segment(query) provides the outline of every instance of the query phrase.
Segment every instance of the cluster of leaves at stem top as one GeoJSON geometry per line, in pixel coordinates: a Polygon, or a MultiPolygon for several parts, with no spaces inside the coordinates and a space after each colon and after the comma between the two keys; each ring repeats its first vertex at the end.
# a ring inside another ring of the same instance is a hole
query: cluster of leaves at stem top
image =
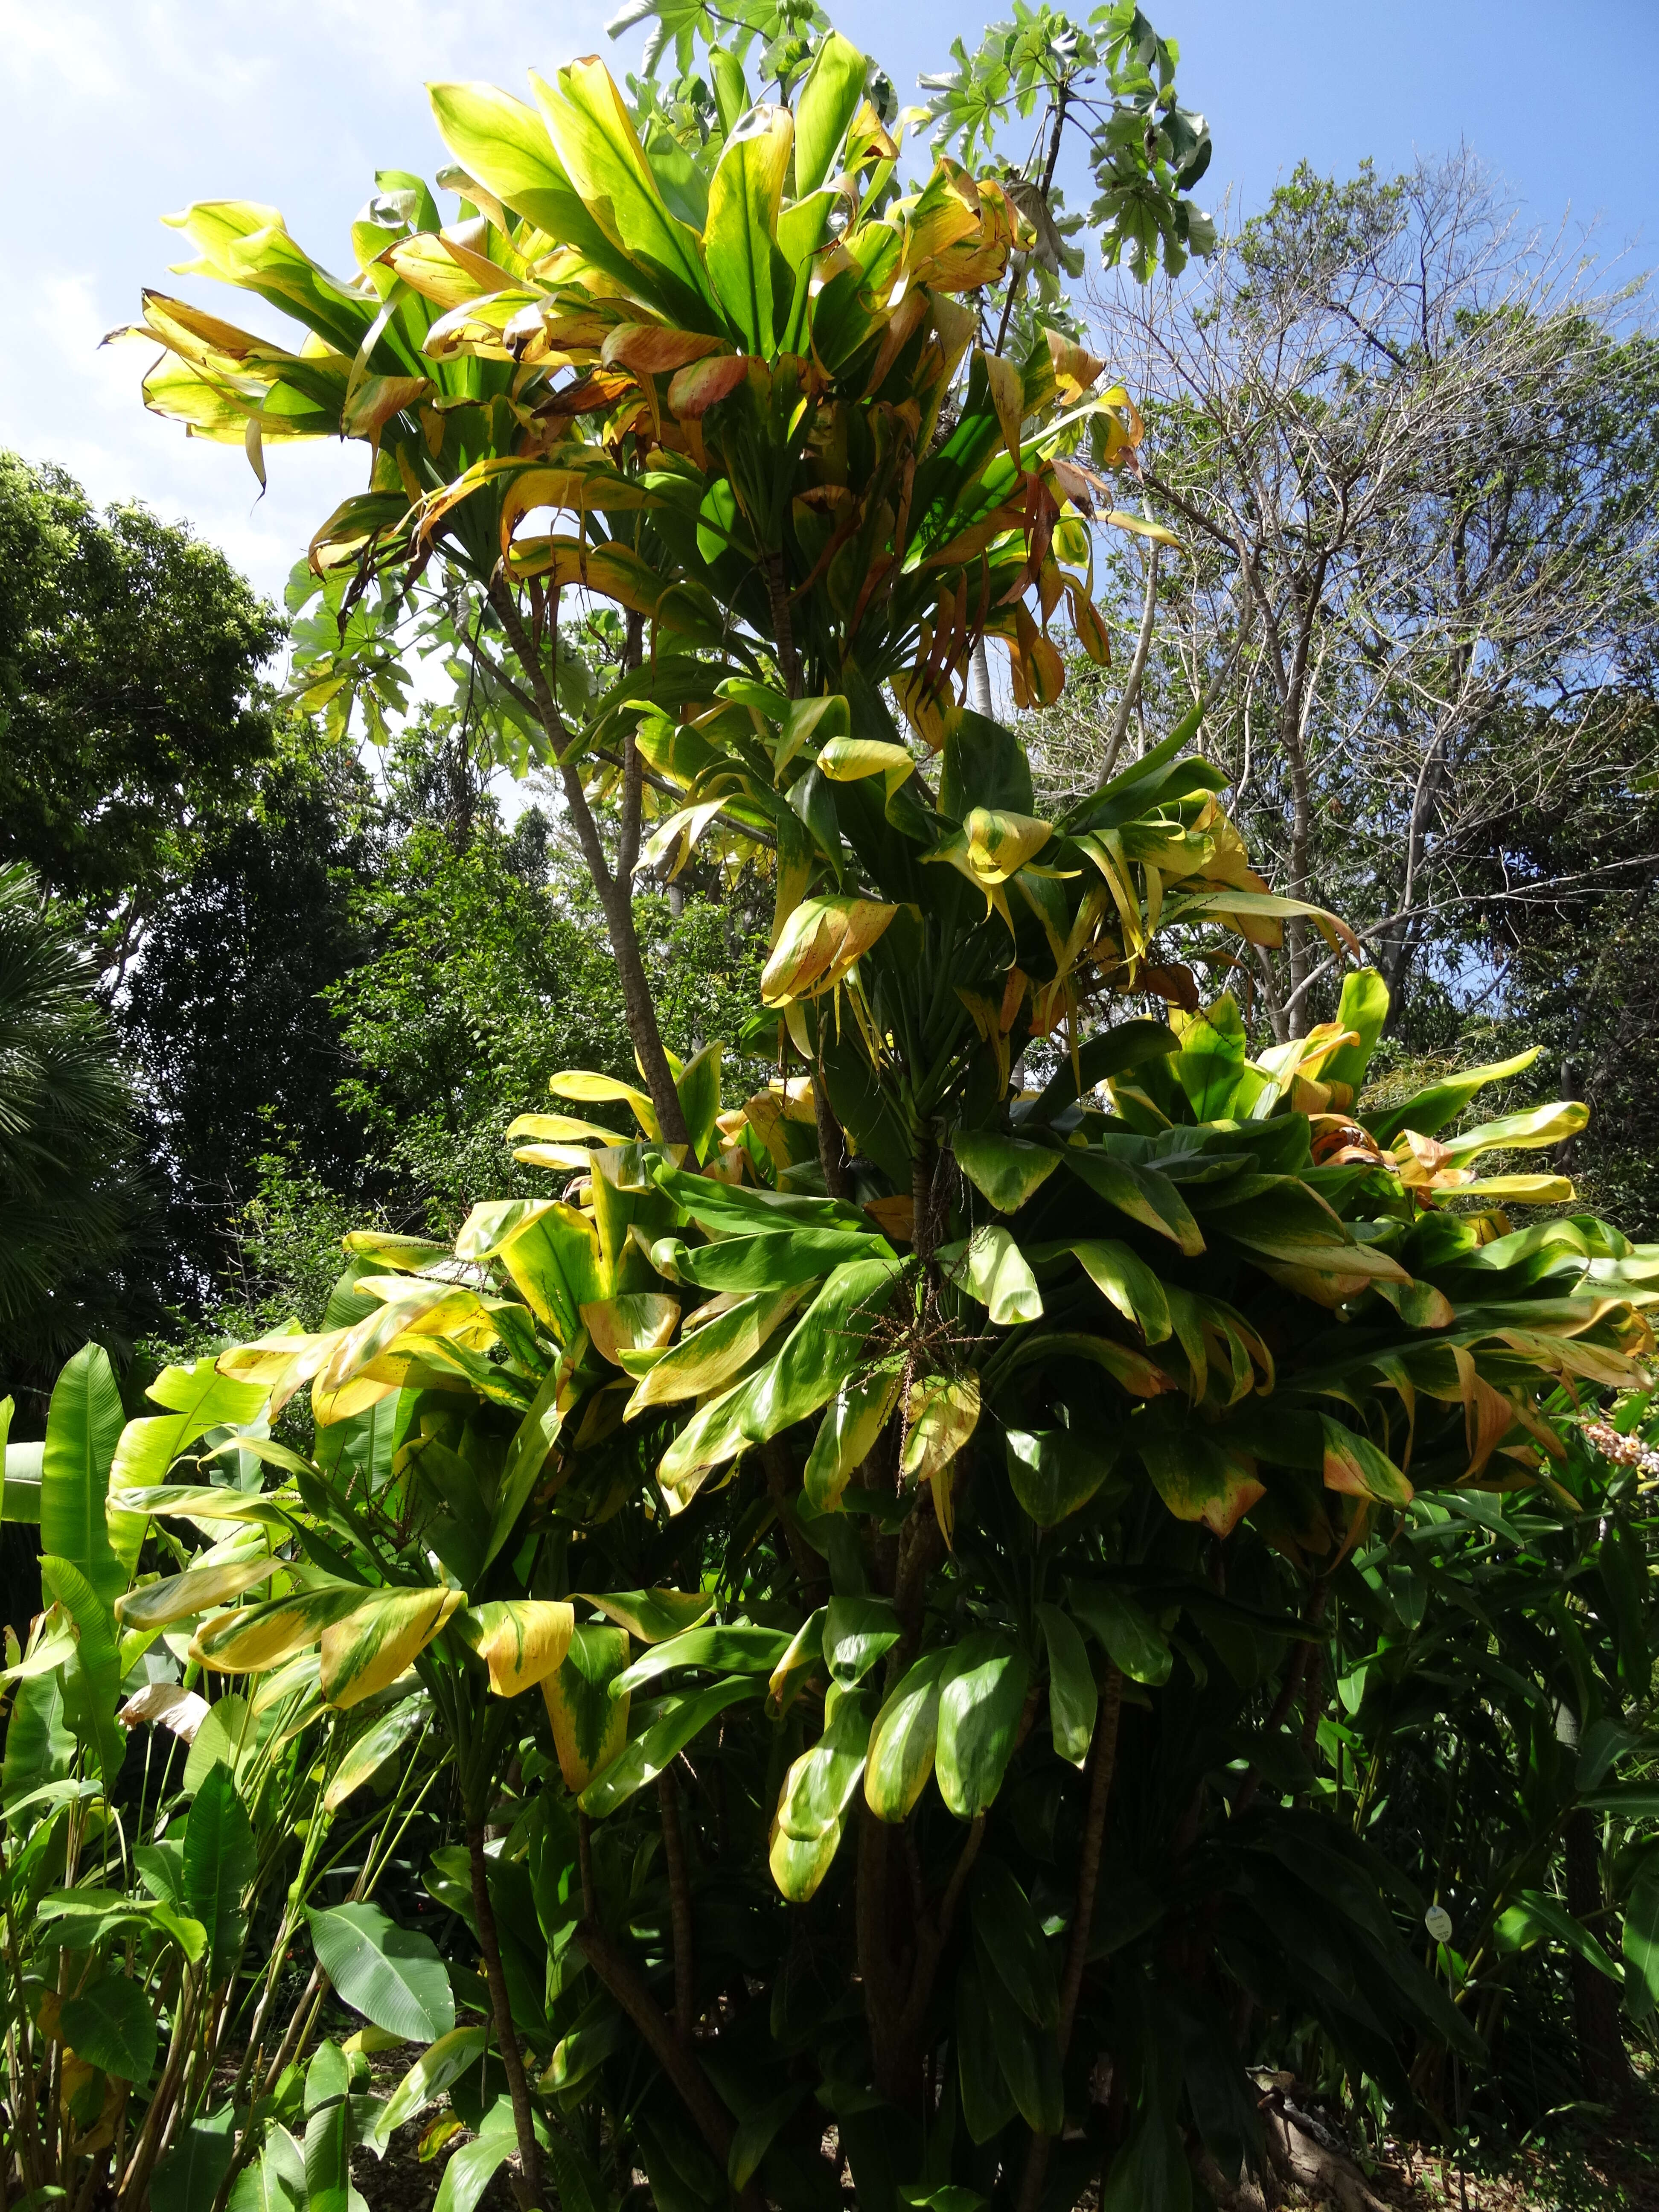
{"type": "MultiPolygon", "coordinates": [[[[313,542],[332,627],[303,672],[313,701],[392,698],[399,611],[430,585],[501,716],[559,769],[627,980],[629,878],[708,842],[775,884],[771,952],[744,1047],[777,1058],[776,1079],[728,1103],[717,1042],[679,1060],[631,995],[642,1087],[574,1070],[513,1133],[548,1194],[476,1206],[453,1245],[362,1232],[321,1330],[282,1329],[156,1383],[159,1413],[123,1425],[97,1354],[72,1364],[38,1470],[7,1461],[5,1511],[40,1516],[52,1605],[21,1653],[7,1765],[7,1880],[35,1926],[66,1926],[53,2011],[12,1937],[15,2112],[75,2080],[13,2150],[31,2189],[109,2172],[134,2203],[167,2157],[179,2202],[342,2193],[349,2153],[441,2099],[477,2136],[446,2168],[442,2212],[466,2212],[503,2160],[523,2197],[599,2198],[637,2163],[661,2204],[835,2204],[846,2165],[861,2205],[1070,2204],[1103,2166],[1109,2203],[1185,2205],[1194,2160],[1234,2170],[1263,2148],[1247,2066],[1300,2055],[1432,2107],[1448,2054],[1476,2063],[1492,1944],[1425,1967],[1413,1882],[1341,1808],[1349,1738],[1323,1777],[1326,1652],[1374,1602],[1390,1547],[1439,1526],[1572,1526],[1601,1484],[1559,1433],[1574,1395],[1642,1385],[1659,1254],[1573,1212],[1565,1179],[1509,1164],[1582,1126],[1571,1103],[1462,1126],[1492,1066],[1391,1102],[1363,1091],[1387,994],[1356,967],[1333,1021],[1253,1060],[1226,975],[1294,915],[1351,948],[1342,924],[1255,876],[1188,720],[1112,781],[1043,819],[1019,738],[963,703],[975,642],[1003,638],[1021,707],[1058,692],[1057,613],[1103,658],[1089,520],[1122,521],[1107,488],[1141,437],[1133,403],[1062,331],[1015,359],[982,343],[984,307],[1036,234],[1005,182],[944,158],[908,192],[863,57],[829,33],[783,101],[751,107],[735,56],[710,58],[722,130],[691,149],[589,61],[537,83],[535,108],[473,85],[434,89],[464,216],[447,228],[417,179],[387,176],[354,234],[360,276],[329,278],[267,210],[219,203],[181,217],[210,270],[295,313],[311,334],[295,354],[152,295],[150,403],[214,436],[361,435],[375,474],[313,542]],[[121,1714],[195,1736],[167,1802],[190,1811],[124,1889],[117,1699],[159,1644],[171,1657],[121,1714]],[[420,1808],[448,1803],[424,1881],[470,1938],[447,1963],[368,1897],[420,1808]],[[324,1977],[378,2035],[426,2045],[388,2105],[365,2104],[355,2053],[326,2043],[300,2072],[324,1977]],[[615,599],[638,651],[605,694],[560,684],[557,596],[615,599]],[[374,1778],[392,1790],[347,1902],[314,1905],[330,1821],[374,1778]],[[136,1990],[130,2049],[91,2041],[74,1998],[119,1979],[136,1990]],[[319,1975],[287,2025],[272,2018],[283,1959],[309,1939],[319,1975]],[[259,1970],[247,1916],[298,1848],[259,1970]],[[235,2090],[210,2107],[213,2062],[240,2038],[235,2090]]],[[[1611,1717],[1588,1660],[1578,1717],[1611,1717]]]]}

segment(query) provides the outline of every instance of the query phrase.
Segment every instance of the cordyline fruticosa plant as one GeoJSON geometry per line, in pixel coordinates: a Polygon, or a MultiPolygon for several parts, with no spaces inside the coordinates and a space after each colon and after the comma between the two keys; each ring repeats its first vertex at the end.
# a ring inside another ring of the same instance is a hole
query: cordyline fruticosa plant
{"type": "MultiPolygon", "coordinates": [[[[313,541],[335,641],[307,666],[313,695],[386,685],[405,612],[429,591],[483,699],[554,766],[611,926],[643,1086],[575,1071],[554,1084],[566,1105],[632,1109],[637,1133],[562,1112],[516,1127],[550,1194],[477,1207],[453,1247],[360,1236],[331,1327],[235,1349],[219,1364],[273,1418],[308,1388],[316,1449],[263,1448],[292,1480],[263,1495],[304,1587],[203,1619],[195,1662],[239,1676],[308,1665],[337,1706],[408,1678],[455,1762],[467,1849],[431,1878],[474,1933],[501,2102],[485,2130],[529,2203],[570,2130],[643,2168],[659,2203],[833,2204],[847,2168],[860,2203],[1069,2205],[1103,2164],[1110,2203],[1185,2205],[1194,2156],[1236,2169],[1262,2148],[1247,2065],[1316,2028],[1346,2069],[1404,2097],[1414,2052],[1480,2043],[1413,1946],[1424,1900],[1328,1807],[1295,1756],[1322,1702],[1322,1645],[1361,1547],[1414,1524],[1424,1498],[1523,1486],[1541,1511],[1572,1511],[1540,1404],[1561,1385],[1636,1382],[1655,1261],[1587,1216],[1516,1231],[1500,1208],[1569,1198],[1559,1177],[1479,1172],[1479,1156],[1559,1142],[1583,1109],[1550,1105],[1448,1136],[1493,1068],[1370,1113],[1358,1097],[1387,1003],[1374,975],[1351,975],[1334,1021],[1253,1062],[1225,973],[1298,907],[1254,875],[1188,723],[1055,820],[1039,818],[1021,739],[962,704],[975,643],[1002,638],[1022,708],[1057,694],[1056,617],[1102,659],[1088,520],[1112,510],[1106,482],[1139,442],[1133,405],[1063,329],[1006,355],[1016,262],[1040,243],[1019,191],[941,158],[914,190],[866,62],[831,33],[755,107],[733,56],[712,54],[706,134],[580,62],[521,103],[476,86],[434,91],[463,216],[447,229],[417,179],[388,176],[354,234],[360,276],[327,278],[266,210],[217,204],[183,217],[210,271],[258,290],[311,329],[296,355],[153,297],[151,404],[214,435],[358,434],[375,473],[313,541]],[[698,844],[774,882],[773,945],[747,1046],[777,1054],[776,1082],[724,1109],[720,1045],[679,1063],[659,1036],[630,911],[638,864],[678,866],[698,844]],[[608,596],[628,617],[621,668],[600,692],[561,647],[560,594],[608,596]]],[[[1157,100],[1125,86],[1138,190],[1178,207],[1157,100]]],[[[477,2073],[477,2028],[434,2044],[401,2093],[410,2111],[477,2073]]],[[[122,1512],[200,1516],[201,1492],[161,1484],[120,1493],[122,1512]]],[[[1114,70],[1148,69],[1141,19],[1124,9],[1114,70]]],[[[266,2157],[250,2106],[237,2155],[266,2157]]]]}

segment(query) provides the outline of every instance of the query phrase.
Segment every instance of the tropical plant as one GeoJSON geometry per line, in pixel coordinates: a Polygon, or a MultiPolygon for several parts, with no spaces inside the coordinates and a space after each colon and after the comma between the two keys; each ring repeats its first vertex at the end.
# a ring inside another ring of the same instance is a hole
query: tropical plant
{"type": "MultiPolygon", "coordinates": [[[[260,1448],[292,1480],[261,1497],[322,1578],[202,1625],[200,1662],[257,1677],[317,1644],[319,1694],[342,1708],[411,1663],[455,1771],[464,1834],[428,1876],[478,1942],[484,1981],[452,1980],[500,2051],[506,2099],[454,2092],[474,2051],[439,2039],[392,2100],[401,2117],[439,2095],[483,2124],[447,2212],[506,2159],[526,2203],[565,2157],[642,2166],[659,2203],[830,2205],[848,2166],[860,2203],[1070,2205],[1103,2167],[1105,2203],[1186,2206],[1194,2158],[1235,2172],[1264,2148],[1247,2067],[1322,2037],[1336,2066],[1407,2106],[1421,2053],[1481,2057],[1476,2028],[1415,1954],[1425,1899],[1315,1788],[1298,1707],[1389,1540],[1514,1486],[1549,1512],[1557,1388],[1639,1386],[1658,1259],[1586,1215],[1515,1230],[1504,1208],[1570,1203],[1567,1180],[1479,1162],[1563,1141],[1585,1118],[1571,1103],[1454,1127],[1485,1084],[1523,1073],[1528,1054],[1370,1108],[1359,1097],[1389,1000],[1372,971],[1346,976],[1336,1018],[1253,1060],[1230,981],[1291,921],[1357,951],[1341,922],[1255,875],[1195,738],[1201,704],[1124,773],[1044,815],[1021,739],[962,703],[975,641],[1006,637],[1020,706],[1052,701],[1064,676],[1054,618],[1103,655],[1089,517],[1161,530],[1111,508],[1106,470],[1134,464],[1140,418],[1063,330],[1012,360],[973,343],[987,297],[1036,235],[1006,183],[943,161],[909,193],[865,59],[832,33],[781,68],[794,100],[750,109],[735,58],[710,58],[721,131],[679,137],[591,62],[536,85],[539,112],[476,86],[434,92],[468,216],[446,231],[416,179],[382,176],[350,285],[324,278],[264,210],[198,207],[185,218],[212,270],[296,308],[319,341],[290,356],[152,298],[147,322],[171,349],[149,399],[219,435],[354,430],[377,447],[375,487],[326,522],[311,549],[333,623],[304,641],[313,698],[394,697],[407,595],[434,574],[424,620],[471,665],[483,704],[554,769],[610,926],[641,1081],[569,1069],[552,1089],[576,1109],[518,1121],[519,1158],[563,1193],[477,1206],[452,1246],[364,1232],[323,1329],[270,1334],[221,1359],[274,1421],[308,1384],[315,1444],[260,1448]],[[741,1046],[777,1058],[776,1079],[725,1107],[720,1044],[676,1060],[651,1002],[631,898],[639,866],[679,866],[696,848],[771,881],[771,950],[741,1046]],[[559,595],[587,591],[624,608],[619,671],[601,691],[560,632],[559,595]],[[572,534],[532,532],[546,508],[576,515],[572,534]]],[[[189,1516],[203,1492],[167,1482],[122,1493],[119,1510],[189,1516]]]]}

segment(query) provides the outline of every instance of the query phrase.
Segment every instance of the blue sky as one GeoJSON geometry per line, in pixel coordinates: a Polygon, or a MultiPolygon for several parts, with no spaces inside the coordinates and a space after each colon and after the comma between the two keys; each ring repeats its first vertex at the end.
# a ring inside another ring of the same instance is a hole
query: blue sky
{"type": "MultiPolygon", "coordinates": [[[[621,70],[637,55],[633,36],[612,47],[602,30],[615,0],[534,8],[502,0],[267,0],[257,9],[213,0],[0,0],[0,141],[9,147],[13,212],[0,240],[7,333],[0,355],[0,443],[69,465],[99,501],[137,496],[194,523],[273,592],[321,515],[363,480],[361,447],[276,449],[263,501],[240,452],[192,441],[143,412],[137,386],[148,356],[131,347],[98,349],[102,333],[132,315],[143,284],[179,289],[235,320],[258,321],[258,302],[167,271],[179,242],[157,219],[194,198],[240,197],[275,204],[319,258],[349,267],[344,234],[379,166],[432,170],[442,160],[422,88],[433,76],[483,76],[522,90],[525,70],[600,50],[621,70]]],[[[1534,222],[1597,222],[1599,246],[1633,272],[1659,257],[1659,155],[1648,117],[1659,79],[1659,0],[1152,0],[1148,14],[1182,43],[1182,97],[1210,117],[1217,155],[1200,197],[1249,212],[1301,156],[1345,173],[1367,155],[1389,171],[1465,140],[1510,182],[1534,222]]],[[[836,18],[848,35],[882,56],[905,98],[919,70],[943,66],[951,34],[975,39],[981,17],[927,0],[843,0],[836,18]]]]}

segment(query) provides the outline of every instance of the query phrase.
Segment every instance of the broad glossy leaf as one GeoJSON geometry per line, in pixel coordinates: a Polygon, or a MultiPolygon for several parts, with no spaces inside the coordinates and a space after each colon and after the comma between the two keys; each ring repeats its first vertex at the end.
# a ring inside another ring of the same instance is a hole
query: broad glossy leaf
{"type": "Polygon", "coordinates": [[[583,1813],[600,1820],[617,1809],[645,1784],[654,1780],[702,1729],[735,1703],[762,1695],[763,1685],[758,1679],[738,1675],[684,1698],[670,1699],[660,1717],[610,1760],[586,1787],[579,1800],[583,1813]]]}
{"type": "Polygon", "coordinates": [[[836,1509],[850,1480],[878,1442],[897,1403],[903,1382],[902,1371],[879,1371],[866,1379],[843,1388],[825,1411],[803,1474],[806,1498],[821,1512],[836,1509]]]}
{"type": "Polygon", "coordinates": [[[787,107],[764,104],[752,108],[727,137],[711,179],[702,248],[708,274],[743,352],[765,357],[774,350],[775,315],[773,289],[774,240],[794,135],[793,122],[787,107]]]}
{"type": "Polygon", "coordinates": [[[1167,1638],[1131,1596],[1112,1584],[1074,1581],[1066,1586],[1070,1611],[1091,1631],[1115,1664],[1129,1678],[1154,1687],[1168,1680],[1173,1661],[1167,1638]]]}
{"type": "Polygon", "coordinates": [[[691,1667],[723,1673],[771,1673],[788,1650],[792,1638],[783,1631],[740,1624],[729,1626],[700,1626],[653,1646],[617,1677],[613,1687],[616,1695],[632,1692],[675,1668],[691,1667]]]}
{"type": "Polygon", "coordinates": [[[510,1599],[491,1601],[463,1615],[462,1632],[489,1667],[490,1692],[498,1696],[512,1697],[537,1685],[562,1665],[574,1628],[574,1613],[568,1601],[510,1599]]]}
{"type": "Polygon", "coordinates": [[[167,1366],[148,1388],[146,1396],[169,1412],[128,1422],[122,1431],[114,1452],[111,1479],[118,1488],[163,1483],[173,1460],[211,1427],[251,1422],[261,1413],[268,1393],[257,1382],[238,1382],[219,1371],[215,1357],[209,1354],[188,1367],[167,1366]]]}
{"type": "Polygon", "coordinates": [[[980,1226],[965,1242],[941,1249],[935,1257],[948,1277],[988,1309],[992,1322],[1000,1327],[1039,1320],[1043,1311],[1042,1298],[1031,1269],[1010,1231],[997,1224],[980,1226]]]}
{"type": "Polygon", "coordinates": [[[611,1686],[629,1663],[629,1636],[623,1629],[583,1625],[574,1630],[568,1652],[556,1674],[544,1679],[541,1686],[551,1723],[561,1769],[568,1790],[579,1796],[595,1775],[621,1752],[627,1740],[629,1695],[611,1696],[611,1686]]]}
{"type": "Polygon", "coordinates": [[[1324,1442],[1323,1481],[1328,1489],[1400,1508],[1409,1504],[1414,1493],[1413,1486],[1389,1456],[1368,1438],[1358,1434],[1329,1416],[1321,1417],[1324,1442]]]}
{"type": "Polygon", "coordinates": [[[1052,2029],[1059,2017],[1059,1994],[1053,1957],[1036,1913],[1010,1869],[1002,1860],[987,1853],[975,1865],[970,1899],[971,1922],[982,1972],[988,1984],[997,1982],[1034,2025],[1052,2029]]]}
{"type": "Polygon", "coordinates": [[[770,1368],[763,1370],[742,1419],[743,1433],[750,1442],[762,1443],[823,1406],[864,1362],[864,1346],[897,1285],[901,1268],[896,1260],[873,1259],[842,1266],[829,1278],[785,1340],[770,1368]]]}
{"type": "Polygon", "coordinates": [[[1195,1256],[1205,1249],[1204,1236],[1186,1202],[1172,1182],[1152,1167],[1137,1167],[1101,1148],[1066,1146],[1059,1156],[1069,1170],[1111,1206],[1140,1225],[1174,1243],[1187,1257],[1195,1256]]]}
{"type": "Polygon", "coordinates": [[[748,1297],[686,1334],[650,1367],[628,1402],[627,1417],[632,1419],[652,1406],[707,1395],[724,1389],[741,1375],[782,1321],[797,1307],[808,1287],[805,1282],[781,1291],[765,1291],[748,1297]]]}
{"type": "Polygon", "coordinates": [[[227,1765],[215,1764],[196,1792],[185,1827],[182,1865],[183,1895],[190,1914],[208,1931],[210,1984],[217,1986],[234,1967],[247,1933],[243,1899],[256,1872],[256,1850],[252,1830],[227,1765]]]}
{"type": "Polygon", "coordinates": [[[227,2212],[307,2212],[307,2198],[303,2155],[297,2142],[287,2128],[274,2120],[268,2124],[264,2145],[257,2159],[243,2169],[232,2188],[227,2212]]]}
{"type": "Polygon", "coordinates": [[[933,1770],[939,1702],[939,1685],[948,1654],[940,1650],[923,1656],[908,1669],[878,1714],[870,1738],[865,1778],[866,1801],[878,1818],[893,1824],[907,1820],[933,1770]]]}
{"type": "Polygon", "coordinates": [[[982,1630],[971,1632],[951,1650],[942,1676],[935,1765],[940,1791],[949,1809],[960,1819],[969,1820],[988,1809],[997,1796],[1012,1753],[1029,1681],[1030,1664],[1024,1652],[1000,1631],[982,1630]]]}
{"type": "Polygon", "coordinates": [[[332,1621],[322,1633],[320,1683],[325,1699],[337,1710],[347,1710],[390,1686],[437,1635],[452,1615],[466,1602],[466,1593],[445,1585],[431,1589],[386,1590],[372,1593],[352,1613],[332,1621]]]}
{"type": "Polygon", "coordinates": [[[1045,1637],[1049,1669],[1049,1705],[1052,1735],[1056,1753],[1079,1769],[1085,1765],[1091,1741],[1098,1709],[1098,1694],[1083,1640],[1073,1620],[1056,1605],[1043,1602],[1036,1610],[1045,1637]]]}
{"type": "Polygon", "coordinates": [[[421,1691],[403,1700],[356,1738],[330,1778],[324,1793],[324,1809],[332,1812],[378,1773],[430,1719],[430,1701],[426,1692],[421,1691]]]}
{"type": "Polygon", "coordinates": [[[727,1237],[706,1246],[689,1247],[677,1238],[662,1238],[653,1249],[653,1263],[663,1273],[718,1292],[736,1296],[757,1291],[777,1292],[823,1278],[848,1261],[891,1256],[891,1248],[870,1231],[798,1226],[780,1221],[774,1234],[727,1237]]]}
{"type": "Polygon", "coordinates": [[[1320,1080],[1346,1085],[1356,1097],[1363,1084],[1370,1058],[1387,1018],[1390,1002],[1389,990],[1379,972],[1373,969],[1351,969],[1345,975],[1335,1020],[1341,1030],[1352,1032],[1358,1041],[1340,1045],[1326,1057],[1320,1070],[1320,1080]]]}
{"type": "Polygon", "coordinates": [[[126,1629],[156,1630],[220,1606],[283,1571],[282,1563],[265,1553],[258,1557],[194,1569],[124,1593],[115,1602],[114,1616],[126,1629]]]}
{"type": "Polygon", "coordinates": [[[1364,1115],[1364,1121],[1378,1144],[1389,1146],[1407,1127],[1427,1138],[1437,1135],[1486,1086],[1525,1071],[1538,1058],[1541,1047],[1533,1047],[1504,1061],[1477,1066],[1423,1089],[1383,1113],[1364,1115]]]}
{"type": "Polygon", "coordinates": [[[991,2014],[995,2000],[988,1996],[977,1967],[969,1960],[957,1969],[956,1996],[957,2056],[963,2112],[969,2135],[976,2144],[987,2143],[1007,2124],[1016,2111],[1014,2097],[1005,2078],[992,2028],[991,2014]]]}
{"type": "Polygon", "coordinates": [[[502,1466],[495,1505],[480,1569],[489,1566],[511,1536],[562,1425],[562,1394],[568,1375],[565,1364],[556,1361],[542,1380],[510,1443],[502,1466]]]}
{"type": "Polygon", "coordinates": [[[578,1592],[578,1598],[600,1610],[641,1642],[653,1645],[679,1636],[706,1619],[716,1604],[715,1595],[702,1591],[657,1589],[608,1594],[578,1592]]]}
{"type": "Polygon", "coordinates": [[[202,1625],[191,1647],[200,1664],[220,1672],[252,1673],[270,1668],[319,1640],[326,1628],[356,1611],[368,1594],[362,1585],[340,1582],[319,1582],[282,1596],[223,1613],[202,1625]]]}
{"type": "Polygon", "coordinates": [[[836,895],[806,899],[788,917],[767,963],[761,981],[763,1005],[779,1008],[796,1000],[814,998],[833,988],[882,936],[899,910],[896,905],[848,896],[836,895]]]}
{"type": "Polygon", "coordinates": [[[356,1901],[327,1911],[308,1910],[307,1916],[317,1959],[344,2002],[380,2027],[406,2040],[432,2042],[454,2028],[454,2005],[445,1966],[429,1937],[397,1926],[379,1905],[356,1901]]]}
{"type": "Polygon", "coordinates": [[[455,2083],[477,2061],[485,2045],[488,2032],[482,2023],[452,2029],[430,2045],[410,2068],[374,2121],[368,2140],[376,2146],[383,2145],[394,2131],[455,2083]]]}
{"type": "Polygon", "coordinates": [[[901,1628],[890,1601],[875,1596],[837,1596],[829,1601],[822,1637],[822,1649],[833,1680],[844,1688],[851,1688],[899,1639],[901,1628]]]}
{"type": "Polygon", "coordinates": [[[139,1983],[113,1973],[63,2002],[59,2019],[66,2044],[85,2062],[139,2087],[147,2083],[154,2069],[157,2046],[156,2021],[149,2002],[139,1983]]]}
{"type": "Polygon", "coordinates": [[[1060,1152],[1026,1140],[989,1132],[957,1131],[951,1139],[951,1150],[965,1177],[1000,1212],[1014,1213],[1045,1182],[1060,1163],[1060,1152]]]}
{"type": "Polygon", "coordinates": [[[1153,1269],[1126,1244],[1113,1239],[1091,1239],[1078,1242],[1069,1248],[1096,1285],[1127,1319],[1139,1329],[1147,1344],[1164,1341],[1171,1334],[1170,1310],[1164,1286],[1153,1269]]]}
{"type": "Polygon", "coordinates": [[[1166,1507],[1176,1519],[1202,1522],[1219,1536],[1230,1534],[1245,1512],[1264,1495],[1265,1486],[1257,1477],[1255,1462],[1206,1434],[1197,1422],[1160,1428],[1145,1426],[1139,1438],[1141,1458],[1166,1507]]]}
{"type": "Polygon", "coordinates": [[[110,1470],[124,1423],[120,1395],[107,1355],[100,1346],[88,1343],[68,1360],[54,1385],[48,1414],[41,1469],[40,1542],[43,1552],[71,1563],[85,1578],[106,1609],[129,1579],[112,1547],[105,1515],[110,1470]]]}
{"type": "Polygon", "coordinates": [[[182,2129],[173,2146],[156,2165],[150,2189],[151,2212],[210,2212],[234,2155],[232,2134],[235,2116],[233,2106],[227,2105],[182,2129]]]}
{"type": "Polygon", "coordinates": [[[849,128],[863,100],[867,66],[866,58],[836,31],[831,30],[820,44],[811,68],[797,95],[794,188],[798,199],[816,192],[832,177],[849,128]]]}
{"type": "Polygon", "coordinates": [[[112,1618],[88,1581],[73,1562],[43,1553],[40,1562],[41,1583],[74,1622],[76,1649],[63,1666],[64,1713],[76,1735],[94,1761],[107,1787],[112,1784],[122,1765],[125,1747],[124,1735],[115,1720],[120,1670],[112,1618]]]}
{"type": "Polygon", "coordinates": [[[1005,1431],[1005,1449],[1011,1486],[1022,1509],[1039,1528],[1052,1528],[1090,1502],[1112,1474],[1118,1453],[1118,1438],[1109,1431],[1091,1440],[1064,1429],[1030,1432],[1011,1428],[1005,1431]]]}
{"type": "Polygon", "coordinates": [[[775,1717],[787,1711],[815,1670],[823,1666],[822,1638],[828,1607],[819,1606],[802,1624],[773,1671],[768,1684],[768,1711],[775,1717]]]}

